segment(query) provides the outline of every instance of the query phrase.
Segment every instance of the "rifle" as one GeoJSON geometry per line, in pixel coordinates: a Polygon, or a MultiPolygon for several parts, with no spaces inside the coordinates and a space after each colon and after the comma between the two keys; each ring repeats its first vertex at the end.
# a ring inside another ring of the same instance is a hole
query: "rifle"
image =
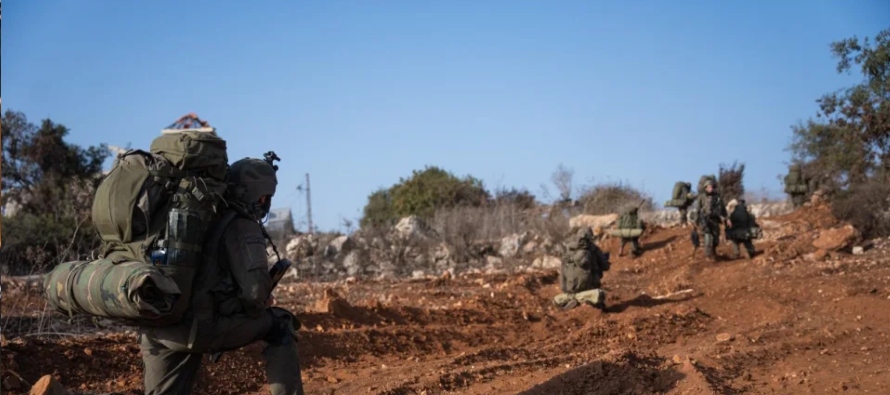
{"type": "Polygon", "coordinates": [[[693,225],[690,236],[694,248],[691,255],[691,258],[694,258],[696,252],[700,245],[700,240],[699,235],[697,231],[697,228],[693,225]]]}
{"type": "MultiPolygon", "coordinates": [[[[269,271],[270,276],[272,280],[272,287],[269,294],[270,298],[272,293],[288,270],[292,265],[291,261],[285,258],[286,259],[281,259],[272,266],[269,271]]],[[[222,354],[222,351],[211,354],[210,361],[214,363],[218,362],[222,354]]]]}

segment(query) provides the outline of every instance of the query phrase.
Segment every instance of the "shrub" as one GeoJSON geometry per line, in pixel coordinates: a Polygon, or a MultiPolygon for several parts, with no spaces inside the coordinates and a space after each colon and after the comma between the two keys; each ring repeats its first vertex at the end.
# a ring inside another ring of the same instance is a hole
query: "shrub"
{"type": "Polygon", "coordinates": [[[878,178],[872,178],[868,182],[857,184],[846,190],[838,192],[831,204],[833,214],[840,219],[848,221],[858,228],[865,237],[881,237],[890,235],[890,185],[878,178]]]}
{"type": "Polygon", "coordinates": [[[462,206],[478,207],[486,205],[490,198],[481,181],[471,176],[459,178],[448,172],[437,167],[427,167],[421,171],[413,171],[412,176],[406,179],[401,179],[398,183],[387,189],[381,189],[371,194],[364,209],[364,215],[360,222],[362,226],[389,226],[402,217],[414,215],[427,219],[431,218],[437,209],[462,206]]]}
{"type": "Polygon", "coordinates": [[[583,188],[579,200],[585,214],[600,215],[616,213],[620,213],[630,206],[634,206],[638,205],[642,211],[652,210],[655,206],[652,198],[649,194],[622,182],[617,182],[613,183],[603,183],[583,188]]]}
{"type": "Polygon", "coordinates": [[[476,248],[489,242],[495,242],[507,236],[528,231],[555,240],[561,240],[568,231],[569,216],[563,214],[563,210],[554,207],[549,210],[529,209],[517,204],[492,205],[494,206],[472,207],[464,206],[439,209],[429,223],[440,241],[452,247],[455,258],[462,261],[481,258],[485,252],[476,248]]]}
{"type": "Polygon", "coordinates": [[[511,189],[498,189],[495,193],[492,203],[497,206],[510,205],[522,210],[534,209],[538,204],[535,196],[526,189],[509,188],[511,189]]]}

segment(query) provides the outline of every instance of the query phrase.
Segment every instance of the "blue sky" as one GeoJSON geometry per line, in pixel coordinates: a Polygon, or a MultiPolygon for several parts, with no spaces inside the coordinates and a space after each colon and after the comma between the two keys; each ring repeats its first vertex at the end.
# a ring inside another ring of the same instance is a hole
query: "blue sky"
{"type": "Polygon", "coordinates": [[[860,77],[837,75],[828,43],[851,36],[870,36],[889,26],[890,1],[816,1],[447,1],[210,2],[38,1],[8,1],[2,12],[2,107],[22,111],[35,123],[46,116],[71,128],[70,141],[82,145],[105,143],[147,148],[160,129],[187,112],[195,112],[215,126],[228,143],[231,161],[274,149],[282,159],[274,207],[291,206],[299,221],[304,221],[305,199],[294,190],[310,172],[314,222],[323,230],[339,228],[341,218],[357,219],[369,193],[429,164],[483,179],[488,187],[517,186],[539,194],[542,183],[556,196],[548,178],[560,162],[574,169],[576,185],[599,181],[627,181],[666,201],[675,180],[695,182],[702,173],[716,173],[719,163],[745,162],[747,189],[781,191],[777,175],[783,172],[791,125],[815,114],[818,96],[853,83],[860,77]]]}

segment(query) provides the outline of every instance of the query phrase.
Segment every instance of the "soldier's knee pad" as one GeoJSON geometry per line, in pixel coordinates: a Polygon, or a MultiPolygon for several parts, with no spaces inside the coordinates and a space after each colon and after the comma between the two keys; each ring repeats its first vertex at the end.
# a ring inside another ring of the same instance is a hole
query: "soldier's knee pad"
{"type": "Polygon", "coordinates": [[[295,342],[296,338],[296,332],[301,326],[299,320],[290,312],[284,309],[272,306],[269,310],[273,317],[273,321],[272,328],[263,340],[270,344],[279,345],[295,342]]]}

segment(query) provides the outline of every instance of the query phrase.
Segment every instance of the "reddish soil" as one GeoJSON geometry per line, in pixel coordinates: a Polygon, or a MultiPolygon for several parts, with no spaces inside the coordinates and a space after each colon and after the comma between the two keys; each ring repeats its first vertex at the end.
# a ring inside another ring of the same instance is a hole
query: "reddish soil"
{"type": "MultiPolygon", "coordinates": [[[[322,284],[284,283],[277,296],[279,304],[292,308],[303,323],[299,344],[307,394],[688,394],[887,393],[890,377],[890,240],[880,240],[861,256],[837,253],[816,261],[809,257],[818,230],[837,225],[825,210],[809,209],[769,220],[773,226],[756,246],[761,254],[752,259],[705,261],[700,250],[693,259],[687,229],[657,229],[642,240],[646,252],[640,258],[616,257],[603,281],[608,293],[609,310],[606,314],[587,306],[561,312],[549,301],[558,291],[556,270],[513,274],[478,274],[436,279],[322,284]],[[323,296],[328,288],[345,297],[345,302],[323,296]],[[656,296],[689,289],[693,290],[661,299],[656,296]]],[[[87,336],[19,336],[7,330],[2,350],[3,393],[22,394],[43,374],[51,374],[75,391],[141,394],[141,362],[133,334],[117,333],[87,336]]],[[[223,356],[218,364],[205,363],[196,394],[267,394],[259,343],[223,356]]],[[[10,306],[16,290],[3,285],[4,318],[28,313],[10,306]]],[[[718,253],[728,257],[731,246],[721,243],[718,253]]],[[[614,240],[604,247],[616,254],[614,240]]]]}

